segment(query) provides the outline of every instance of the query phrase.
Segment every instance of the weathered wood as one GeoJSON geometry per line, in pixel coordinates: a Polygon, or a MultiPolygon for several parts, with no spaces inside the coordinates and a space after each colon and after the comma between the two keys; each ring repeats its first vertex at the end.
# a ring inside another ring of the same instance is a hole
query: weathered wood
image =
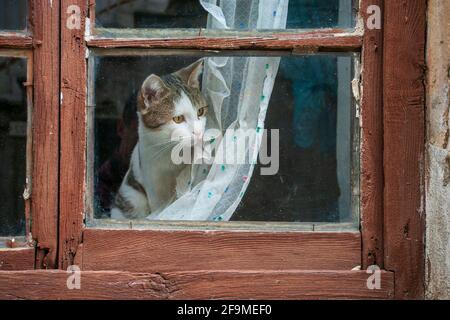
{"type": "Polygon", "coordinates": [[[197,231],[162,231],[108,230],[88,229],[83,232],[83,257],[78,259],[83,261],[82,270],[123,270],[137,272],[154,272],[196,270],[232,270],[255,269],[271,269],[284,270],[291,269],[316,270],[350,270],[361,264],[360,255],[361,242],[359,233],[272,232],[255,232],[197,231]]]}
{"type": "Polygon", "coordinates": [[[0,48],[24,49],[28,49],[33,47],[33,41],[31,37],[27,35],[14,33],[0,33],[0,48]]]}
{"type": "Polygon", "coordinates": [[[159,273],[135,273],[111,271],[102,271],[80,272],[80,289],[69,290],[66,285],[69,274],[64,271],[41,271],[30,272],[0,272],[0,299],[79,299],[83,300],[96,299],[236,299],[277,299],[281,300],[296,299],[385,299],[392,298],[394,289],[394,273],[384,271],[380,273],[381,288],[372,290],[368,289],[367,282],[370,275],[363,271],[279,271],[275,270],[267,271],[210,271],[159,273]]]}
{"type": "Polygon", "coordinates": [[[56,267],[58,223],[58,195],[59,129],[59,8],[59,0],[54,0],[51,6],[47,1],[30,1],[30,9],[33,17],[30,21],[35,43],[40,43],[33,49],[33,63],[34,81],[33,87],[34,99],[32,117],[32,130],[33,148],[31,202],[32,228],[32,234],[37,243],[37,268],[52,268],[56,267]]]}
{"type": "Polygon", "coordinates": [[[333,33],[329,31],[319,31],[294,34],[279,34],[254,36],[212,37],[200,36],[181,38],[116,38],[94,37],[87,42],[89,47],[108,48],[160,48],[183,49],[198,49],[213,50],[217,49],[226,50],[246,49],[248,50],[257,49],[280,50],[301,50],[311,52],[334,51],[352,51],[359,50],[362,45],[362,37],[357,34],[352,34],[341,32],[337,33],[333,33]]]}
{"type": "Polygon", "coordinates": [[[87,12],[87,1],[81,0],[62,0],[61,33],[61,131],[60,185],[59,263],[63,269],[72,264],[78,246],[81,241],[81,234],[83,225],[86,155],[86,68],[85,54],[86,50],[84,41],[85,19],[87,12]],[[65,26],[68,17],[67,8],[72,5],[78,5],[81,9],[81,24],[79,29],[75,28],[70,29],[65,26]]]}
{"type": "MultiPolygon", "coordinates": [[[[385,9],[386,27],[382,30],[369,31],[364,35],[325,31],[297,34],[239,38],[235,37],[216,38],[212,41],[200,33],[198,37],[180,39],[109,37],[94,36],[88,39],[88,45],[94,48],[128,48],[224,50],[249,50],[253,49],[288,50],[295,52],[346,51],[359,51],[362,47],[364,59],[362,109],[363,138],[362,163],[362,199],[363,265],[377,264],[399,273],[396,297],[418,297],[422,296],[423,276],[422,220],[420,161],[423,161],[423,55],[425,27],[425,0],[406,2],[388,2],[385,9]],[[388,45],[383,49],[382,32],[388,45]],[[382,114],[384,118],[385,135],[383,140],[382,114]],[[386,182],[381,173],[384,162],[386,182]],[[384,97],[378,94],[384,88],[384,97]],[[384,156],[379,156],[384,148],[384,156]],[[386,186],[382,195],[384,181],[386,186]]],[[[83,227],[83,196],[85,185],[85,124],[86,115],[85,104],[86,91],[84,20],[87,9],[85,1],[63,1],[63,11],[70,4],[78,4],[82,9],[81,29],[68,30],[64,25],[66,17],[62,16],[62,67],[61,83],[63,98],[61,120],[61,225],[60,260],[62,268],[73,263],[77,248],[82,248],[75,260],[82,263],[84,269],[119,269],[148,272],[183,270],[218,270],[224,266],[228,268],[253,268],[261,264],[263,269],[288,267],[299,269],[312,267],[336,269],[350,268],[361,263],[361,254],[355,259],[356,246],[360,241],[351,240],[345,245],[330,236],[317,247],[317,236],[312,233],[293,241],[292,233],[280,233],[272,239],[261,233],[158,231],[125,231],[85,230],[83,246],[79,246],[83,227]]],[[[364,14],[369,2],[364,0],[362,10],[364,14]]],[[[383,0],[369,3],[382,6],[383,0]]]]}
{"type": "MultiPolygon", "coordinates": [[[[61,17],[62,33],[61,88],[63,100],[61,104],[61,147],[60,190],[60,261],[62,269],[72,263],[81,239],[83,224],[86,160],[86,110],[85,105],[86,89],[85,40],[84,42],[85,17],[88,7],[88,1],[63,1],[61,7],[64,14],[69,5],[78,5],[81,9],[81,28],[70,30],[65,27],[66,14],[61,17]]],[[[295,52],[342,51],[359,51],[362,45],[362,36],[356,33],[348,33],[347,31],[330,29],[311,32],[266,35],[257,37],[239,37],[208,38],[200,31],[197,37],[180,39],[132,38],[114,38],[89,37],[87,46],[105,48],[157,48],[224,49],[270,49],[274,50],[289,49],[295,52]]],[[[310,258],[310,268],[316,265],[326,269],[325,264],[337,265],[339,269],[349,269],[361,263],[359,234],[352,234],[345,243],[349,251],[336,258],[334,262],[330,258],[322,259],[327,254],[322,251],[319,258],[310,258]]],[[[102,247],[96,246],[85,237],[92,231],[87,230],[84,238],[83,257],[76,257],[86,266],[96,267],[95,262],[98,254],[114,257],[120,256],[124,249],[129,258],[131,254],[116,240],[102,247]]],[[[244,254],[252,250],[250,246],[239,255],[230,247],[222,253],[220,261],[232,262],[228,265],[245,266],[241,261],[248,261],[249,265],[256,266],[255,254],[246,260],[244,254]],[[229,257],[233,255],[238,258],[229,257]]],[[[190,238],[191,232],[160,233],[158,249],[164,248],[172,250],[164,238],[169,234],[187,241],[181,251],[176,248],[176,243],[171,243],[177,251],[189,252],[190,246],[189,241],[196,241],[190,238]]],[[[246,244],[238,242],[243,240],[253,245],[258,245],[257,240],[252,242],[249,233],[242,240],[237,233],[231,232],[229,240],[232,246],[244,248],[246,244]]],[[[172,268],[186,264],[185,259],[171,259],[168,265],[151,263],[142,264],[143,268],[156,268],[160,265],[164,268],[172,268]]],[[[307,257],[301,251],[303,244],[299,242],[292,242],[295,236],[284,243],[288,248],[299,244],[290,257],[296,258],[299,254],[307,257]]],[[[290,260],[278,252],[272,263],[278,267],[283,268],[281,261],[290,260]]],[[[146,243],[154,240],[151,236],[155,234],[151,232],[137,242],[146,243]]],[[[264,243],[259,247],[268,246],[263,253],[273,254],[270,246],[276,241],[264,243]]],[[[301,265],[306,268],[306,259],[293,259],[293,265],[301,265]]],[[[124,260],[120,259],[113,268],[124,268],[124,260]]],[[[211,250],[206,250],[205,255],[215,257],[211,250]]],[[[309,249],[310,257],[315,257],[314,250],[309,249]]],[[[281,241],[274,247],[283,248],[283,242],[281,241]]],[[[198,247],[199,252],[206,246],[202,244],[198,247]]],[[[149,258],[156,262],[161,259],[149,258]]],[[[283,240],[283,236],[273,238],[283,240]]],[[[192,260],[185,255],[187,262],[192,260]]],[[[302,241],[307,242],[304,238],[300,237],[302,241]]],[[[142,256],[147,262],[148,257],[142,256]]],[[[149,256],[154,258],[154,252],[149,256]]],[[[221,265],[216,262],[216,268],[221,265]]],[[[286,233],[285,238],[291,237],[286,233]]],[[[258,237],[256,233],[250,235],[258,237]]],[[[144,248],[144,252],[150,252],[144,248]]]]}
{"type": "Polygon", "coordinates": [[[13,249],[0,249],[0,271],[11,270],[30,270],[34,269],[35,261],[35,248],[17,248],[13,249]]]}
{"type": "Polygon", "coordinates": [[[424,294],[424,206],[423,191],[425,124],[424,110],[425,106],[425,95],[424,80],[425,68],[426,0],[416,0],[412,1],[385,1],[384,47],[384,175],[385,179],[384,206],[384,238],[385,268],[396,273],[395,298],[422,298],[424,294]]]}
{"type": "Polygon", "coordinates": [[[362,87],[361,110],[361,173],[360,177],[361,189],[360,207],[361,211],[362,249],[362,263],[364,269],[372,265],[377,265],[382,268],[384,259],[383,248],[383,85],[383,29],[367,29],[367,21],[369,17],[367,8],[372,5],[378,5],[383,12],[384,0],[364,0],[361,4],[361,11],[365,24],[364,41],[362,55],[362,87]]]}

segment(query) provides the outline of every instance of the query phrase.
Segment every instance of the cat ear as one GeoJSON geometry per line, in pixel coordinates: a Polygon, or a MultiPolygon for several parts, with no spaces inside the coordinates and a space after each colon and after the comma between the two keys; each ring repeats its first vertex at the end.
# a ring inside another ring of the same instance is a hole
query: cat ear
{"type": "Polygon", "coordinates": [[[195,88],[199,89],[200,87],[200,77],[203,71],[203,59],[201,59],[186,67],[174,73],[177,76],[184,82],[189,86],[195,88]]]}
{"type": "Polygon", "coordinates": [[[141,89],[141,93],[146,109],[149,108],[152,101],[160,99],[168,89],[161,78],[154,74],[147,77],[143,84],[141,89]]]}

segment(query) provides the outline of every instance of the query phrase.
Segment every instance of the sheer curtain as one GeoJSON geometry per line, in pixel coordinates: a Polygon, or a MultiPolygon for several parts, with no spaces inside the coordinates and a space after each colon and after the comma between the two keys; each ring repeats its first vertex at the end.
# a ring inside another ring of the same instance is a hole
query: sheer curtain
{"type": "MultiPolygon", "coordinates": [[[[217,129],[222,138],[215,135],[207,138],[212,148],[216,148],[216,152],[211,164],[195,164],[190,172],[185,172],[179,176],[177,188],[179,198],[171,205],[160,213],[151,214],[147,219],[168,220],[226,221],[230,219],[242,199],[249,184],[257,158],[263,134],[265,117],[280,61],[278,57],[211,57],[205,59],[203,79],[203,92],[209,101],[210,109],[207,122],[207,129],[217,129]],[[246,147],[236,149],[236,144],[246,147]],[[246,139],[247,143],[241,143],[246,139]]],[[[207,28],[220,29],[286,29],[288,0],[253,0],[249,1],[229,0],[200,0],[201,5],[209,14],[207,28]]]]}

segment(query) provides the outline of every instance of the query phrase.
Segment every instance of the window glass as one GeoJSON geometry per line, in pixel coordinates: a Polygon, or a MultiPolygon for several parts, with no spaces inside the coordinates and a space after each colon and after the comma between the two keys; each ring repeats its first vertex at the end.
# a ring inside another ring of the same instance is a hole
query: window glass
{"type": "Polygon", "coordinates": [[[23,30],[26,28],[27,16],[27,0],[0,0],[0,30],[11,30],[13,31],[18,30],[23,30]]]}
{"type": "Polygon", "coordinates": [[[329,28],[334,27],[349,28],[354,26],[354,13],[352,0],[221,0],[136,0],[132,1],[112,0],[97,0],[95,16],[97,27],[110,28],[200,28],[246,30],[314,28],[329,28]]]}
{"type": "Polygon", "coordinates": [[[10,58],[0,57],[0,157],[1,161],[0,170],[0,236],[4,236],[25,235],[25,229],[24,204],[23,195],[25,185],[26,167],[27,117],[27,112],[26,93],[23,84],[26,80],[26,60],[19,58],[10,58]]]}
{"type": "Polygon", "coordinates": [[[126,55],[120,56],[92,55],[90,59],[89,136],[88,156],[90,163],[88,177],[91,200],[88,205],[88,214],[98,219],[119,219],[223,221],[322,222],[352,222],[358,214],[358,131],[351,90],[355,57],[351,54],[338,54],[290,56],[240,56],[220,56],[126,55]]]}

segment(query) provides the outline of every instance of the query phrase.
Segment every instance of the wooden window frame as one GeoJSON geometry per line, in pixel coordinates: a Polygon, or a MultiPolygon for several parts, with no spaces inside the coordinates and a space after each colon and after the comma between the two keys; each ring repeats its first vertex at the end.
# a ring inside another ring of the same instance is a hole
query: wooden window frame
{"type": "MultiPolygon", "coordinates": [[[[277,50],[302,52],[355,51],[362,47],[362,35],[350,34],[343,30],[328,30],[295,34],[291,33],[270,34],[267,38],[254,37],[218,37],[213,39],[203,36],[191,38],[162,39],[146,38],[106,38],[93,35],[86,39],[86,17],[95,11],[95,1],[90,1],[87,7],[84,0],[76,3],[82,10],[82,27],[78,30],[62,29],[62,94],[64,98],[61,110],[61,152],[63,159],[61,163],[61,197],[60,254],[60,264],[64,268],[74,263],[80,265],[82,270],[121,270],[135,272],[152,272],[239,270],[349,270],[361,265],[361,237],[359,232],[347,232],[337,233],[325,232],[305,233],[301,231],[228,231],[186,230],[182,231],[164,230],[108,230],[84,228],[84,224],[87,159],[87,124],[83,120],[87,118],[87,76],[86,49],[104,48],[111,49],[124,48],[214,50],[277,50]],[[124,250],[131,263],[122,259],[124,250]],[[167,247],[168,243],[179,244],[167,247]],[[128,251],[131,246],[134,252],[128,251]]],[[[68,5],[74,1],[63,1],[63,9],[68,5]]],[[[93,26],[92,18],[88,25],[93,26]]]]}
{"type": "Polygon", "coordinates": [[[11,244],[12,249],[0,249],[0,270],[27,270],[37,268],[55,267],[57,258],[58,207],[59,123],[59,6],[48,7],[43,1],[28,0],[27,29],[23,32],[0,32],[0,51],[14,55],[20,55],[27,58],[27,83],[23,84],[27,87],[27,102],[29,110],[27,141],[27,176],[29,180],[27,186],[30,196],[25,199],[25,211],[27,240],[23,243],[11,244]]]}
{"type": "MultiPolygon", "coordinates": [[[[424,92],[423,83],[416,83],[394,82],[402,77],[413,80],[423,71],[412,68],[409,61],[400,60],[398,55],[411,49],[420,54],[424,52],[425,19],[425,1],[415,1],[399,4],[395,1],[363,0],[360,8],[364,16],[369,5],[379,5],[385,13],[384,29],[348,34],[341,30],[328,30],[290,35],[280,34],[270,38],[219,38],[211,41],[204,37],[189,39],[140,39],[84,38],[85,16],[94,9],[94,1],[87,2],[80,0],[74,2],[82,8],[82,28],[78,30],[62,29],[62,93],[64,97],[61,116],[61,152],[62,156],[60,182],[60,266],[64,268],[73,263],[79,263],[83,270],[120,270],[130,272],[184,272],[230,270],[303,270],[307,269],[347,270],[361,263],[363,268],[375,264],[388,271],[395,273],[395,297],[418,297],[423,295],[423,218],[416,213],[420,210],[422,178],[416,162],[405,159],[405,153],[423,159],[423,108],[418,107],[423,100],[424,92]],[[361,169],[361,233],[247,232],[206,231],[116,230],[84,229],[83,222],[86,162],[86,54],[84,44],[91,48],[131,48],[222,49],[285,50],[314,52],[338,50],[343,51],[361,50],[363,59],[362,82],[363,91],[361,104],[362,124],[361,169]],[[410,114],[395,112],[406,103],[417,103],[410,114]],[[416,23],[412,28],[402,15],[411,16],[416,23]],[[413,170],[414,175],[399,169],[399,163],[413,170]],[[348,250],[335,250],[331,243],[338,243],[348,250]],[[406,145],[400,143],[405,138],[414,140],[406,145]],[[193,255],[202,262],[209,261],[206,266],[196,262],[193,255]],[[358,255],[357,260],[352,260],[356,251],[358,255]],[[407,124],[401,123],[406,116],[407,124]],[[407,69],[408,75],[401,75],[407,69]],[[398,234],[399,228],[405,234],[398,234]]],[[[419,65],[425,54],[412,57],[419,65]]],[[[75,1],[62,0],[63,8],[75,1]]]]}
{"type": "MultiPolygon", "coordinates": [[[[32,191],[37,197],[33,212],[33,235],[37,242],[37,268],[55,268],[63,270],[0,274],[0,285],[33,298],[43,294],[59,298],[265,298],[293,299],[308,298],[422,298],[424,294],[424,244],[423,171],[425,126],[424,115],[425,101],[424,70],[426,22],[426,0],[397,1],[391,0],[360,0],[360,11],[365,22],[368,17],[367,9],[371,4],[382,7],[384,21],[382,30],[357,30],[350,34],[343,30],[321,30],[296,34],[278,34],[271,37],[222,38],[211,41],[201,35],[192,39],[115,39],[85,35],[86,18],[94,6],[94,0],[53,0],[54,6],[61,8],[60,27],[60,44],[51,36],[35,29],[33,38],[22,39],[16,45],[34,49],[35,72],[37,62],[45,63],[57,48],[61,50],[60,69],[40,70],[39,78],[60,72],[59,82],[52,77],[52,84],[60,85],[60,92],[54,89],[44,95],[44,83],[36,79],[34,88],[35,108],[40,104],[43,110],[50,111],[45,102],[55,107],[50,114],[37,116],[45,119],[33,129],[33,136],[48,135],[49,128],[60,128],[59,175],[51,178],[48,187],[32,191]],[[115,230],[85,229],[83,220],[86,184],[86,117],[87,80],[86,47],[95,48],[199,49],[286,50],[297,52],[347,51],[362,52],[361,127],[361,232],[306,232],[163,230],[115,230]],[[81,266],[85,277],[83,289],[75,292],[65,289],[65,268],[74,264],[81,266]],[[369,290],[366,286],[367,275],[364,269],[371,265],[378,265],[382,270],[382,290],[369,290]],[[81,29],[66,29],[66,10],[71,4],[81,7],[81,29]],[[31,279],[39,288],[39,294],[24,290],[21,286],[31,279]],[[363,266],[361,271],[350,271],[358,264],[363,266]],[[54,199],[60,188],[56,210],[54,199]],[[60,103],[59,115],[56,107],[60,103]]],[[[36,172],[44,173],[42,161],[54,164],[55,141],[42,140],[43,154],[34,157],[36,172]]],[[[58,19],[58,13],[35,4],[36,14],[35,26],[42,30],[43,17],[58,19]]],[[[59,23],[52,24],[49,31],[53,36],[59,23]]],[[[0,36],[0,47],[6,42],[0,36]]]]}

